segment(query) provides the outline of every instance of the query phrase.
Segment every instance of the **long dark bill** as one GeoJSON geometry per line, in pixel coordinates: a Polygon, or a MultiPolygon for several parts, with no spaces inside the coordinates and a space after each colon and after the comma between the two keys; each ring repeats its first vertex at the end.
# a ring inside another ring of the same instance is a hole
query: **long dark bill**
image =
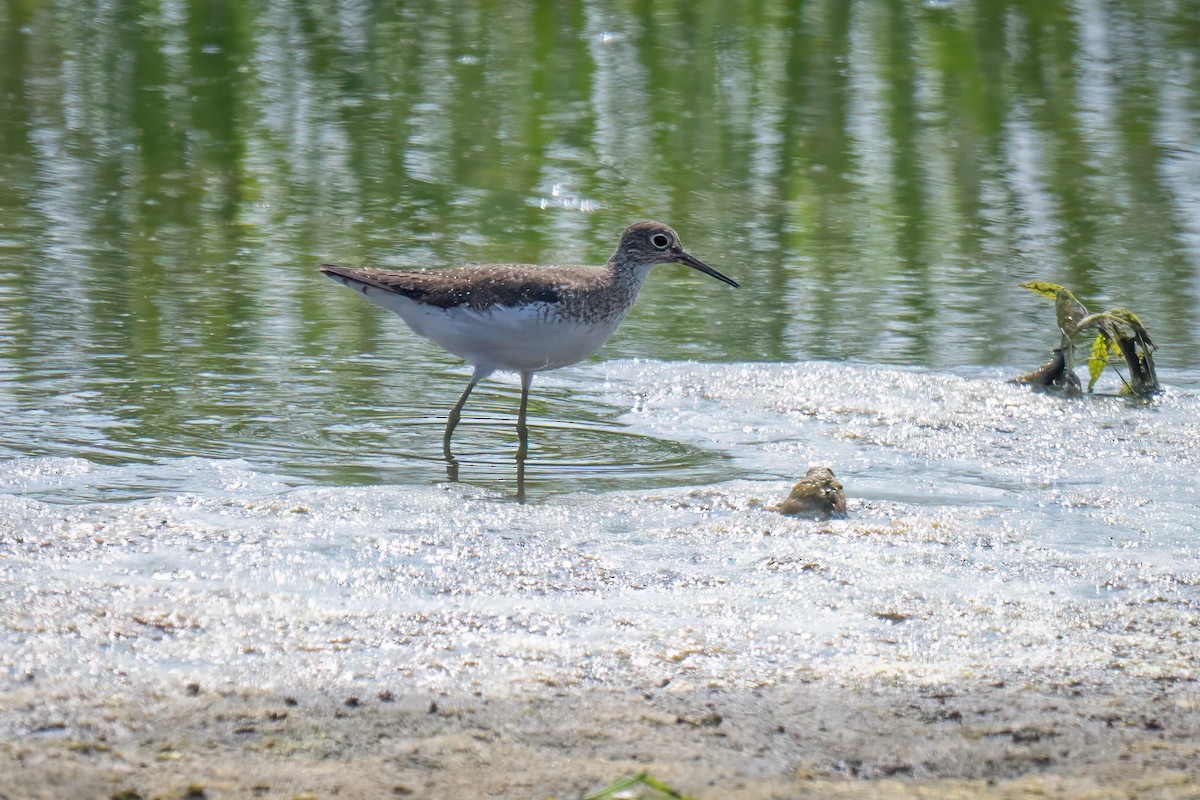
{"type": "Polygon", "coordinates": [[[715,278],[735,288],[740,288],[740,284],[736,281],[720,272],[696,258],[683,251],[679,251],[676,255],[677,261],[715,278]]]}

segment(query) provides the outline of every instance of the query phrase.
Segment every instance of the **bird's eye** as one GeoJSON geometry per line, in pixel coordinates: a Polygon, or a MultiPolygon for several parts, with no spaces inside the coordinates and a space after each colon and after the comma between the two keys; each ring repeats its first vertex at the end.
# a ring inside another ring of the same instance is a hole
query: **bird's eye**
{"type": "Polygon", "coordinates": [[[662,233],[658,233],[651,236],[650,241],[655,248],[661,250],[665,250],[669,246],[670,240],[668,236],[662,233]]]}

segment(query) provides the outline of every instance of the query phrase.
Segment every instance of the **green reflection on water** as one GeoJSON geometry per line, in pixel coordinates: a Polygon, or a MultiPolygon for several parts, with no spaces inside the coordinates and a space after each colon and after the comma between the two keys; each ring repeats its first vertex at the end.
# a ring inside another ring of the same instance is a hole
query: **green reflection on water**
{"type": "MultiPolygon", "coordinates": [[[[1014,286],[1033,277],[1065,283],[1093,306],[1123,304],[1138,310],[1161,343],[1163,366],[1196,366],[1197,264],[1200,259],[1200,4],[1157,0],[1093,6],[1060,2],[730,2],[76,3],[10,0],[0,6],[0,356],[6,408],[85,408],[71,432],[30,421],[8,443],[18,453],[96,438],[94,457],[127,458],[156,441],[164,451],[202,452],[215,424],[221,438],[275,438],[304,446],[305,430],[357,413],[444,414],[463,382],[451,359],[414,340],[396,321],[315,275],[318,260],[401,266],[497,261],[600,263],[627,222],[653,216],[675,225],[690,250],[744,283],[739,293],[681,270],[660,269],[604,357],[723,360],[854,359],[920,365],[1001,364],[1030,369],[1056,341],[1048,311],[1014,286]]],[[[572,413],[567,403],[551,406],[548,417],[572,413]]]]}

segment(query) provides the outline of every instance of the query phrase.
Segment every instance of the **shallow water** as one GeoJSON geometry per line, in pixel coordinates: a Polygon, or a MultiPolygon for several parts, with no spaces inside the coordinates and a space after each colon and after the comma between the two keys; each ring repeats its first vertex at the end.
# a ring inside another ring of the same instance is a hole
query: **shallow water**
{"type": "MultiPolygon", "coordinates": [[[[557,440],[558,427],[535,426],[532,503],[516,504],[505,487],[429,481],[370,486],[327,485],[247,460],[198,457],[119,466],[54,456],[10,460],[0,469],[4,622],[0,662],[18,696],[49,678],[105,687],[198,682],[205,686],[312,687],[506,693],[556,685],[753,687],[795,680],[951,682],[965,680],[1194,680],[1199,665],[1200,549],[1195,511],[1200,457],[1200,406],[1194,374],[1149,407],[1112,397],[1068,401],[1004,383],[997,376],[816,363],[713,365],[620,361],[563,370],[557,379],[577,388],[570,400],[665,458],[685,452],[721,476],[704,476],[703,488],[653,487],[650,465],[640,487],[589,487],[587,466],[563,467],[586,437],[557,440]],[[811,462],[831,463],[850,495],[850,519],[821,522],[786,519],[769,509],[811,462]]],[[[426,460],[397,470],[438,469],[426,460]]]]}

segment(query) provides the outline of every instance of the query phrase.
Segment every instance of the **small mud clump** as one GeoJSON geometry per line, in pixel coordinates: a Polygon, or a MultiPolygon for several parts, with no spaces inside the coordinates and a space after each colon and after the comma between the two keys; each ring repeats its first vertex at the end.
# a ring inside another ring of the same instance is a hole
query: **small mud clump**
{"type": "Polygon", "coordinates": [[[846,499],[842,485],[828,467],[816,466],[809,469],[801,480],[795,484],[787,498],[777,508],[779,513],[790,516],[804,516],[814,518],[845,517],[846,513],[846,499]]]}

